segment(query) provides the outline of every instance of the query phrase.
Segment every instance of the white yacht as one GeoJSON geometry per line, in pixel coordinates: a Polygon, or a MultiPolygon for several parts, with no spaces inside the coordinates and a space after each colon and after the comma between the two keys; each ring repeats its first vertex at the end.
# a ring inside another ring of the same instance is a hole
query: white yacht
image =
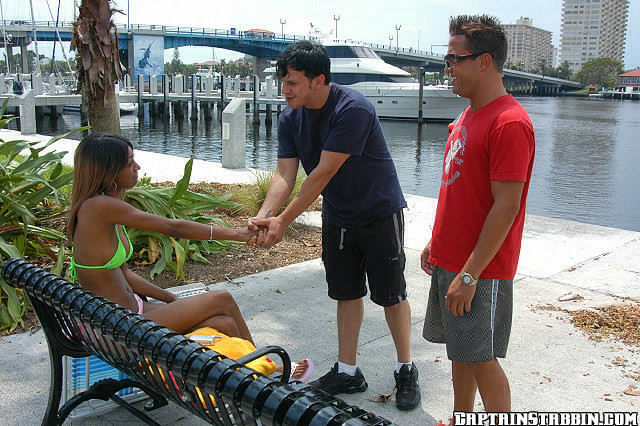
{"type": "MultiPolygon", "coordinates": [[[[340,42],[318,39],[326,48],[331,60],[332,81],[359,91],[367,97],[375,107],[378,117],[382,118],[405,119],[418,119],[419,84],[408,72],[387,63],[369,46],[354,42],[340,42]]],[[[469,100],[454,94],[448,85],[425,85],[423,89],[423,118],[427,120],[453,120],[469,105],[469,100]]],[[[275,73],[275,67],[264,69],[268,73],[275,73]]]]}
{"type": "MultiPolygon", "coordinates": [[[[409,119],[418,118],[419,84],[408,72],[387,63],[371,48],[363,44],[338,42],[323,42],[331,59],[332,81],[347,86],[360,92],[368,98],[376,108],[377,115],[382,118],[394,118],[409,119]]],[[[423,118],[430,120],[444,120],[455,119],[469,103],[468,99],[460,97],[452,92],[451,88],[446,85],[428,85],[423,87],[423,118]]]]}

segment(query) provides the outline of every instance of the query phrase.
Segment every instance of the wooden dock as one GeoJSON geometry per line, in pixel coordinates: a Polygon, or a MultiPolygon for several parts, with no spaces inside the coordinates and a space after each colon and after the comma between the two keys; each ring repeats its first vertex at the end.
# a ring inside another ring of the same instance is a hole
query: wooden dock
{"type": "MultiPolygon", "coordinates": [[[[191,120],[197,120],[200,107],[207,116],[216,104],[220,113],[234,98],[246,99],[246,104],[252,107],[254,114],[254,123],[258,123],[257,116],[262,109],[267,113],[267,122],[271,122],[272,106],[281,107],[286,105],[286,100],[279,95],[272,79],[268,76],[262,83],[259,78],[221,77],[218,82],[211,76],[159,76],[152,76],[145,82],[143,76],[139,76],[134,87],[127,74],[123,86],[116,85],[118,103],[138,103],[138,116],[144,116],[147,107],[149,115],[169,119],[172,114],[178,119],[182,119],[191,104],[191,120]],[[258,86],[258,91],[251,90],[258,86]]],[[[36,118],[46,113],[52,115],[57,114],[61,106],[80,106],[82,102],[81,94],[58,93],[55,85],[54,79],[50,78],[48,88],[43,85],[41,77],[34,75],[9,76],[0,75],[0,103],[8,98],[7,107],[19,109],[21,134],[36,134],[36,118]],[[10,86],[15,79],[20,81],[24,88],[22,94],[14,94],[10,86]]]]}

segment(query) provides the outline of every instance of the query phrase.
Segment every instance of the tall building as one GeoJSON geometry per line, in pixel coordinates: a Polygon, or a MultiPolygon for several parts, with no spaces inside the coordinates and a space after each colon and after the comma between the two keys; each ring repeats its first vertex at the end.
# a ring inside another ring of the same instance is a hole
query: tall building
{"type": "Polygon", "coordinates": [[[520,17],[515,24],[504,24],[503,27],[507,35],[508,43],[507,61],[516,64],[521,62],[524,66],[523,70],[528,71],[539,67],[540,57],[545,59],[547,67],[556,67],[556,62],[557,50],[553,47],[551,39],[551,32],[546,30],[534,27],[532,19],[520,17]]]}
{"type": "Polygon", "coordinates": [[[573,71],[579,71],[586,62],[593,59],[606,57],[619,61],[623,61],[628,16],[629,0],[563,0],[563,9],[560,48],[560,62],[568,61],[573,71]]]}

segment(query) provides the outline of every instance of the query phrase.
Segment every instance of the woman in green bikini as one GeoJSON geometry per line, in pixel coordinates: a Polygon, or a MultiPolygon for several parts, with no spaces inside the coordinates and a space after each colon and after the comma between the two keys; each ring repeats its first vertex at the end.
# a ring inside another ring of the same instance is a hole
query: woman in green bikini
{"type": "Polygon", "coordinates": [[[127,139],[114,134],[94,133],[83,139],[77,147],[74,160],[74,180],[71,209],[67,232],[74,245],[73,268],[78,282],[85,288],[180,333],[185,333],[201,327],[212,327],[230,336],[241,337],[252,342],[252,337],[236,303],[228,292],[216,290],[194,297],[180,299],[169,291],[157,287],[128,269],[126,263],[132,253],[132,246],[125,229],[129,227],[158,232],[174,237],[196,240],[208,240],[212,239],[248,242],[255,241],[257,234],[245,228],[229,229],[195,222],[165,218],[138,210],[123,200],[125,192],[136,184],[140,167],[134,160],[132,145],[127,139]],[[161,304],[144,302],[139,296],[144,296],[165,302],[161,304]]]}
{"type": "MultiPolygon", "coordinates": [[[[156,286],[128,269],[126,262],[132,255],[132,244],[127,235],[125,227],[158,232],[177,238],[185,238],[193,240],[229,240],[245,242],[251,245],[264,236],[247,228],[231,229],[189,221],[165,218],[138,210],[123,200],[125,192],[136,184],[140,167],[134,160],[132,143],[125,138],[111,133],[93,133],[82,140],[76,150],[74,160],[74,178],[71,209],[67,232],[73,244],[72,272],[76,281],[84,288],[142,315],[164,326],[183,334],[205,327],[213,328],[231,337],[239,337],[253,343],[251,334],[235,300],[226,290],[216,290],[181,299],[172,293],[156,286]],[[140,295],[155,299],[166,303],[151,303],[141,300],[140,295]]],[[[304,360],[292,365],[292,377],[298,380],[308,380],[314,365],[304,360]]]]}

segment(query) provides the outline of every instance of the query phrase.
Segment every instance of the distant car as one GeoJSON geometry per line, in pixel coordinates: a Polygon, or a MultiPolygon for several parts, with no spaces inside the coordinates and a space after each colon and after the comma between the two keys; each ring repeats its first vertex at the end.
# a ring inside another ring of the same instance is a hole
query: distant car
{"type": "Polygon", "coordinates": [[[266,38],[271,38],[275,37],[275,33],[271,31],[262,29],[250,29],[243,32],[247,36],[259,37],[266,38]]]}

